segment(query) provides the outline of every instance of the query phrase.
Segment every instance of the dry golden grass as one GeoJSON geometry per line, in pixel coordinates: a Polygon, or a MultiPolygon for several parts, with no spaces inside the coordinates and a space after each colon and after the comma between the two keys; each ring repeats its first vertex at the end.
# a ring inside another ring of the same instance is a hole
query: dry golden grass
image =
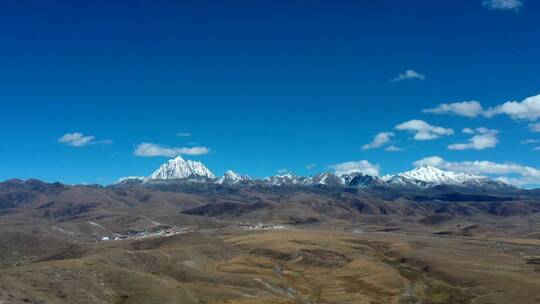
{"type": "Polygon", "coordinates": [[[4,268],[0,277],[0,302],[5,303],[285,303],[352,303],[381,304],[432,303],[436,304],[465,303],[539,303],[540,272],[534,270],[538,265],[527,264],[526,257],[537,248],[523,240],[513,243],[494,243],[494,241],[468,238],[452,238],[406,233],[374,233],[354,234],[328,229],[264,231],[252,232],[231,231],[218,233],[196,233],[171,237],[131,241],[89,244],[77,249],[80,256],[74,257],[65,251],[66,259],[56,255],[57,260],[46,260],[24,266],[4,268]]]}

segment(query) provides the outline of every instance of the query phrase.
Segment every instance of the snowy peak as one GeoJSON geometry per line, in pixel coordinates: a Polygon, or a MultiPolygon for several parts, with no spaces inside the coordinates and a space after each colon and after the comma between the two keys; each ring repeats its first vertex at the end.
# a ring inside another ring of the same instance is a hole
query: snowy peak
{"type": "Polygon", "coordinates": [[[251,182],[251,178],[249,176],[245,175],[241,175],[231,170],[227,170],[224,174],[217,182],[220,184],[226,184],[233,185],[238,184],[247,183],[251,182]]]}
{"type": "Polygon", "coordinates": [[[323,173],[312,176],[310,181],[312,185],[336,186],[343,186],[344,182],[342,178],[332,173],[328,172],[323,173]]]}
{"type": "Polygon", "coordinates": [[[263,182],[269,185],[276,186],[282,186],[303,185],[310,185],[311,183],[311,178],[308,178],[300,176],[295,175],[288,173],[289,174],[270,176],[263,179],[263,182]]]}
{"type": "Polygon", "coordinates": [[[383,182],[379,177],[375,176],[367,175],[360,173],[356,172],[358,173],[345,174],[340,176],[343,181],[344,184],[349,186],[352,187],[360,187],[364,188],[365,187],[380,186],[384,183],[383,182]]]}
{"type": "Polygon", "coordinates": [[[474,174],[458,173],[450,171],[446,171],[430,166],[422,166],[409,171],[397,174],[388,179],[388,183],[400,183],[425,184],[426,186],[433,185],[472,185],[474,184],[479,185],[490,180],[486,177],[474,174]]]}
{"type": "Polygon", "coordinates": [[[199,178],[205,178],[214,179],[215,177],[213,173],[200,162],[197,161],[185,160],[181,157],[177,157],[161,165],[159,169],[154,172],[148,179],[151,180],[166,180],[170,179],[199,178]]]}
{"type": "Polygon", "coordinates": [[[355,173],[339,175],[329,172],[325,172],[307,177],[290,174],[276,175],[267,177],[261,180],[252,180],[248,175],[241,175],[231,170],[226,171],[218,180],[213,173],[200,162],[188,160],[178,157],[166,162],[150,176],[143,179],[139,177],[130,177],[119,181],[118,186],[135,186],[142,183],[167,180],[183,180],[199,182],[206,182],[227,185],[247,185],[290,186],[308,187],[313,186],[336,187],[351,187],[370,188],[374,187],[401,188],[422,188],[427,189],[437,186],[450,186],[482,191],[488,190],[513,189],[513,186],[479,175],[446,171],[430,166],[419,167],[410,171],[383,177],[372,176],[359,173],[355,173]]]}
{"type": "Polygon", "coordinates": [[[324,172],[322,173],[307,177],[299,176],[291,174],[278,175],[267,177],[263,179],[263,183],[274,186],[314,186],[319,185],[333,187],[345,186],[344,179],[341,177],[329,172],[324,172]]]}

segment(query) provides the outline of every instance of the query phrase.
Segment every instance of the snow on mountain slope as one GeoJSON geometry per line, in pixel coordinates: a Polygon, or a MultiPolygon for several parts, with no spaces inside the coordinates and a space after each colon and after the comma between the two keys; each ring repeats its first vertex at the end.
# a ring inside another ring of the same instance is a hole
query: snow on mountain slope
{"type": "Polygon", "coordinates": [[[264,184],[276,186],[312,186],[317,185],[334,186],[343,186],[344,184],[342,178],[332,173],[328,172],[322,173],[307,177],[299,176],[291,174],[278,175],[266,177],[262,181],[264,184]]]}
{"type": "MultiPolygon", "coordinates": [[[[390,187],[414,187],[427,188],[442,185],[474,188],[483,189],[494,189],[508,187],[506,184],[492,180],[487,177],[479,175],[446,171],[433,167],[420,167],[409,171],[389,176],[382,177],[373,176],[357,173],[338,175],[330,172],[326,172],[307,177],[289,174],[271,176],[264,178],[261,182],[266,185],[277,186],[316,186],[318,185],[332,187],[358,187],[365,188],[381,186],[390,187]]],[[[240,177],[232,175],[227,179],[234,181],[240,177]]]]}
{"type": "Polygon", "coordinates": [[[199,177],[214,179],[215,175],[207,168],[200,162],[196,161],[186,160],[179,156],[161,165],[159,169],[154,172],[148,179],[151,180],[182,179],[184,178],[199,177]]]}
{"type": "Polygon", "coordinates": [[[428,188],[436,186],[453,186],[484,190],[489,189],[493,190],[514,188],[513,186],[479,175],[446,171],[430,166],[419,167],[410,171],[382,177],[373,176],[357,173],[339,175],[329,172],[325,172],[307,177],[290,174],[270,176],[260,180],[252,180],[249,176],[238,174],[231,170],[226,171],[218,180],[213,173],[200,162],[188,160],[178,157],[166,162],[150,176],[143,180],[138,177],[130,177],[120,181],[119,184],[126,185],[136,185],[143,182],[166,180],[191,179],[195,178],[197,181],[231,185],[246,184],[258,184],[274,186],[316,186],[339,187],[359,187],[363,188],[378,187],[413,187],[428,188]]]}
{"type": "Polygon", "coordinates": [[[263,183],[274,186],[282,186],[303,185],[310,185],[312,184],[311,179],[312,178],[299,176],[288,173],[289,174],[269,176],[263,179],[263,183]]]}
{"type": "Polygon", "coordinates": [[[222,177],[217,180],[217,183],[222,184],[227,184],[231,185],[244,183],[248,183],[252,181],[250,177],[246,175],[241,175],[231,170],[227,170],[222,177]]]}
{"type": "Polygon", "coordinates": [[[428,166],[414,168],[413,170],[401,173],[391,176],[385,177],[386,182],[390,184],[407,184],[421,186],[449,185],[460,186],[479,186],[485,183],[493,182],[489,178],[479,175],[463,173],[458,173],[450,171],[444,171],[434,167],[428,166]]]}
{"type": "Polygon", "coordinates": [[[346,185],[345,180],[342,176],[339,176],[330,172],[324,172],[319,174],[318,174],[307,177],[299,176],[291,174],[278,175],[266,177],[261,181],[265,184],[275,186],[311,186],[320,185],[332,187],[338,187],[346,185]]]}
{"type": "Polygon", "coordinates": [[[318,174],[311,177],[310,178],[310,185],[314,185],[337,186],[342,186],[344,185],[344,181],[341,177],[329,172],[323,172],[325,173],[318,174]]]}
{"type": "Polygon", "coordinates": [[[343,184],[348,186],[355,187],[366,187],[379,186],[383,184],[384,183],[380,178],[376,176],[366,175],[362,173],[356,172],[357,173],[345,174],[339,177],[343,180],[343,184]]]}

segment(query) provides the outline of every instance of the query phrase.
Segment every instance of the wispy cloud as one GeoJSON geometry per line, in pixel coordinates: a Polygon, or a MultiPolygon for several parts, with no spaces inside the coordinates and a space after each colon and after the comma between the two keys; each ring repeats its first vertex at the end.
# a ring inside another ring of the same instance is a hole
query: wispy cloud
{"type": "Polygon", "coordinates": [[[414,134],[414,140],[433,140],[438,138],[442,136],[446,136],[454,134],[453,129],[436,126],[431,125],[421,120],[411,120],[398,125],[394,128],[401,131],[407,131],[414,134]]]}
{"type": "Polygon", "coordinates": [[[474,134],[475,132],[476,131],[470,128],[464,128],[463,130],[462,128],[462,133],[469,134],[474,134]]]}
{"type": "Polygon", "coordinates": [[[68,133],[59,138],[58,141],[60,143],[66,144],[71,146],[78,147],[84,146],[89,144],[96,138],[93,136],[85,136],[81,133],[77,132],[73,133],[68,133]]]}
{"type": "Polygon", "coordinates": [[[180,132],[176,134],[178,135],[176,136],[183,137],[189,137],[193,134],[186,132],[180,132]]]}
{"type": "MultiPolygon", "coordinates": [[[[536,139],[529,139],[525,140],[522,140],[520,143],[523,145],[531,145],[540,143],[540,140],[536,139]]],[[[540,146],[535,146],[537,147],[531,148],[533,149],[531,150],[540,151],[540,146]]]]}
{"type": "Polygon", "coordinates": [[[464,102],[448,103],[450,104],[445,103],[439,104],[437,107],[429,109],[424,109],[423,111],[424,113],[443,114],[450,114],[468,117],[476,117],[481,115],[485,112],[482,106],[479,101],[462,101],[464,102]]]}
{"type": "Polygon", "coordinates": [[[467,143],[460,143],[448,145],[448,149],[453,150],[467,150],[472,149],[477,150],[481,150],[495,147],[499,141],[497,136],[498,132],[497,130],[488,129],[484,127],[481,127],[474,130],[467,128],[462,131],[467,134],[476,134],[470,138],[467,143]]]}
{"type": "Polygon", "coordinates": [[[309,163],[311,164],[306,165],[306,169],[310,170],[316,167],[316,164],[313,163],[309,163]]]}
{"type": "Polygon", "coordinates": [[[388,143],[391,142],[392,138],[395,134],[391,132],[381,132],[376,135],[371,143],[363,145],[362,148],[364,150],[379,148],[388,143]]]}
{"type": "Polygon", "coordinates": [[[283,175],[283,174],[287,174],[291,173],[289,169],[282,168],[284,169],[280,169],[277,171],[279,175],[280,174],[283,175]]]}
{"type": "Polygon", "coordinates": [[[405,80],[413,80],[411,79],[425,80],[426,78],[426,76],[414,70],[410,69],[409,69],[402,73],[399,73],[395,78],[391,79],[391,82],[399,82],[405,80]]]}
{"type": "Polygon", "coordinates": [[[58,142],[64,144],[75,147],[80,147],[89,145],[102,144],[110,144],[114,142],[111,140],[95,140],[95,136],[91,136],[91,135],[86,136],[82,133],[78,132],[73,132],[75,133],[67,133],[65,134],[61,137],[57,139],[58,142]]]}
{"type": "Polygon", "coordinates": [[[519,8],[523,5],[523,1],[521,0],[484,0],[483,2],[482,0],[482,5],[486,8],[490,10],[519,10],[519,8]]]}
{"type": "Polygon", "coordinates": [[[375,176],[379,176],[380,172],[380,168],[379,165],[373,164],[366,160],[359,161],[350,161],[333,165],[329,167],[338,175],[345,174],[357,173],[355,172],[362,173],[368,175],[375,176]]]}
{"type": "Polygon", "coordinates": [[[159,157],[157,156],[166,157],[174,157],[182,155],[202,155],[210,153],[210,148],[200,146],[198,147],[167,147],[152,143],[141,143],[135,148],[134,155],[144,157],[159,157]]]}
{"type": "Polygon", "coordinates": [[[540,132],[540,122],[538,123],[529,124],[529,126],[531,130],[531,131],[536,132],[540,132]]]}
{"type": "Polygon", "coordinates": [[[484,160],[452,162],[444,160],[443,158],[436,156],[424,158],[412,163],[416,166],[427,166],[427,165],[451,171],[467,173],[492,175],[497,179],[510,184],[519,185],[529,185],[540,184],[540,170],[536,168],[515,163],[508,162],[504,163],[498,163],[484,160]]]}
{"type": "Polygon", "coordinates": [[[404,151],[404,149],[393,145],[389,145],[391,146],[386,147],[384,150],[388,152],[399,152],[404,151]]]}

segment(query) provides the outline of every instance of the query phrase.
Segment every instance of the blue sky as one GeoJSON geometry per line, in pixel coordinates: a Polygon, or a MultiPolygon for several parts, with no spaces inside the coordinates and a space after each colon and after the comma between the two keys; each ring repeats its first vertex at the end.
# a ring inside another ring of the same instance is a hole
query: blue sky
{"type": "Polygon", "coordinates": [[[433,164],[441,168],[486,174],[528,186],[540,184],[540,141],[539,113],[540,109],[540,3],[531,0],[451,1],[162,1],[30,1],[0,0],[0,179],[32,178],[70,183],[110,183],[126,175],[148,175],[172,154],[184,153],[183,158],[201,160],[217,175],[229,169],[260,178],[284,170],[305,175],[327,170],[340,163],[363,170],[372,165],[382,175],[411,169],[414,164],[433,164]],[[374,145],[374,136],[386,132],[374,145]],[[474,101],[479,103],[453,104],[474,101]]]}

